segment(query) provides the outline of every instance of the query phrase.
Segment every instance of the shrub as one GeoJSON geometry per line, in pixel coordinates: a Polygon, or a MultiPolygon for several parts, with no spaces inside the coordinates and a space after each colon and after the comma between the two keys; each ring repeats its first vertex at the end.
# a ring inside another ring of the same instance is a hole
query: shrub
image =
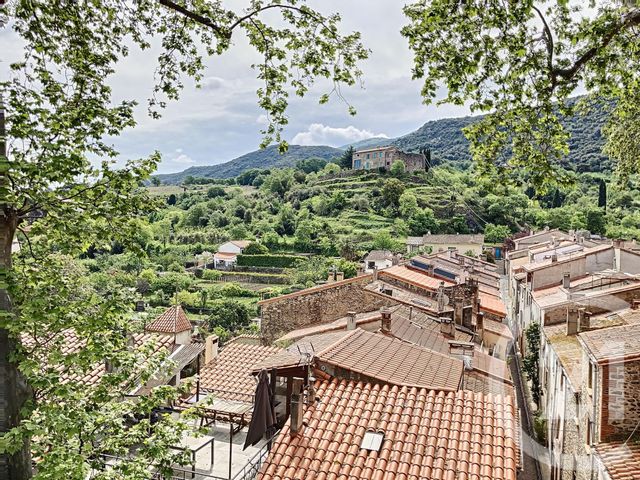
{"type": "Polygon", "coordinates": [[[223,275],[223,273],[217,270],[204,270],[202,274],[202,277],[204,280],[217,281],[221,279],[223,275]]]}
{"type": "Polygon", "coordinates": [[[172,272],[167,272],[166,274],[159,276],[151,282],[151,288],[153,292],[160,290],[166,295],[170,296],[175,294],[176,290],[186,290],[191,287],[193,281],[191,276],[182,273],[172,272]]]}
{"type": "Polygon", "coordinates": [[[272,255],[268,254],[264,255],[243,255],[245,254],[237,256],[237,265],[242,266],[270,267],[281,268],[291,268],[296,266],[301,262],[301,258],[293,255],[272,255]]]}
{"type": "Polygon", "coordinates": [[[179,263],[177,262],[173,262],[168,266],[167,270],[172,272],[176,272],[180,273],[184,271],[184,267],[179,263]]]}
{"type": "Polygon", "coordinates": [[[252,242],[244,249],[243,253],[249,255],[257,255],[268,254],[269,252],[268,248],[265,246],[257,242],[252,242]]]}

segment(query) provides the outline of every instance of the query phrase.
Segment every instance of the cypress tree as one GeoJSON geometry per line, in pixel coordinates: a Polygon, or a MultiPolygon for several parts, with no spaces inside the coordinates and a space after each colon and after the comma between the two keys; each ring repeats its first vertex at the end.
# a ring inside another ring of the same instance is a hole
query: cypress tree
{"type": "Polygon", "coordinates": [[[605,181],[601,179],[599,185],[598,203],[598,207],[603,209],[606,210],[607,198],[606,185],[605,181]]]}

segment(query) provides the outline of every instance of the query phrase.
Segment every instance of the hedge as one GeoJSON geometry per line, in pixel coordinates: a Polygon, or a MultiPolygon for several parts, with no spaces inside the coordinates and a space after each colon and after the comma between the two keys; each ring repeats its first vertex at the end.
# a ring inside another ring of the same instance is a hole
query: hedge
{"type": "Polygon", "coordinates": [[[277,255],[265,254],[263,255],[238,255],[237,260],[237,266],[244,266],[267,267],[290,268],[297,266],[303,260],[301,257],[292,255],[277,255]]]}

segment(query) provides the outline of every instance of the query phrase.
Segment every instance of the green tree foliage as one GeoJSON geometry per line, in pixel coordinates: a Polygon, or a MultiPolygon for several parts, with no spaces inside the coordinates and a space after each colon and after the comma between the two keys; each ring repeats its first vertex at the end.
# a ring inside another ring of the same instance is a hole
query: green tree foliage
{"type": "Polygon", "coordinates": [[[426,234],[427,232],[436,233],[439,229],[439,221],[435,218],[434,213],[430,208],[426,208],[424,209],[419,209],[408,219],[407,224],[409,231],[409,235],[414,236],[420,236],[426,234]]]}
{"type": "Polygon", "coordinates": [[[394,161],[390,168],[390,172],[392,176],[398,178],[402,177],[405,173],[405,165],[403,161],[401,160],[397,160],[395,161],[394,161]]]}
{"type": "Polygon", "coordinates": [[[154,177],[151,178],[151,182],[153,186],[159,186],[163,183],[162,182],[159,178],[154,176],[154,177]]]}
{"type": "Polygon", "coordinates": [[[540,404],[541,387],[539,380],[539,363],[540,341],[540,325],[537,323],[531,323],[525,331],[525,336],[527,344],[527,352],[523,359],[523,370],[531,384],[531,391],[534,402],[538,405],[540,404]]]}
{"type": "Polygon", "coordinates": [[[225,197],[226,193],[223,187],[219,186],[211,186],[207,191],[207,197],[210,198],[225,197]]]}
{"type": "Polygon", "coordinates": [[[417,213],[419,209],[416,195],[409,191],[405,191],[399,198],[399,210],[402,217],[406,219],[417,213]]]}
{"type": "Polygon", "coordinates": [[[586,227],[591,233],[598,234],[604,234],[606,230],[606,220],[605,213],[600,209],[590,209],[585,212],[586,220],[586,227]]]}
{"type": "Polygon", "coordinates": [[[281,170],[274,170],[267,176],[266,176],[262,187],[268,191],[281,198],[283,198],[293,185],[295,181],[294,178],[294,171],[291,169],[283,169],[281,170]]]}
{"type": "Polygon", "coordinates": [[[585,85],[592,98],[615,100],[614,114],[608,130],[609,153],[619,161],[618,166],[622,172],[636,171],[638,156],[627,155],[624,150],[637,152],[637,114],[638,81],[636,73],[640,66],[639,39],[631,33],[640,23],[640,10],[636,2],[622,2],[569,0],[554,2],[533,1],[505,3],[499,0],[466,2],[435,1],[417,2],[404,7],[410,23],[402,30],[414,54],[414,77],[424,79],[422,94],[427,102],[433,101],[442,83],[447,89],[446,102],[457,104],[468,102],[472,110],[491,112],[466,130],[479,173],[519,181],[523,178],[543,191],[553,183],[566,185],[571,179],[558,165],[568,151],[569,134],[560,121],[587,103],[566,102],[579,86],[585,85]],[[620,129],[622,125],[629,127],[630,136],[620,129]]]}
{"type": "Polygon", "coordinates": [[[296,163],[296,168],[306,173],[315,173],[323,169],[327,165],[328,161],[324,159],[316,157],[312,157],[312,158],[301,160],[296,163]]]}
{"type": "Polygon", "coordinates": [[[210,312],[207,320],[210,330],[219,327],[231,332],[235,332],[249,325],[249,311],[246,305],[238,301],[226,299],[212,301],[210,308],[210,312]]]}
{"type": "Polygon", "coordinates": [[[485,241],[487,243],[496,243],[500,244],[504,242],[511,234],[510,228],[506,225],[502,225],[486,224],[484,229],[485,241]]]}
{"type": "Polygon", "coordinates": [[[607,192],[606,185],[605,181],[601,179],[599,183],[598,198],[598,207],[602,208],[606,210],[607,202],[607,192]]]}
{"type": "Polygon", "coordinates": [[[382,231],[375,236],[373,240],[373,248],[377,250],[388,250],[397,252],[403,250],[404,246],[401,242],[391,236],[390,232],[382,231]]]}
{"type": "Polygon", "coordinates": [[[399,180],[395,178],[392,178],[385,181],[382,190],[382,198],[385,206],[389,206],[393,208],[399,208],[399,200],[405,189],[404,184],[399,180]]]}
{"type": "Polygon", "coordinates": [[[352,167],[352,158],[355,151],[354,147],[353,146],[349,146],[340,157],[338,163],[339,166],[343,169],[351,169],[352,167]]]}
{"type": "Polygon", "coordinates": [[[250,255],[258,255],[267,254],[269,253],[269,249],[264,245],[260,243],[256,242],[252,242],[243,250],[243,254],[250,255]]]}
{"type": "Polygon", "coordinates": [[[167,199],[167,204],[173,206],[171,205],[175,205],[177,201],[177,198],[175,194],[170,194],[167,199]]]}

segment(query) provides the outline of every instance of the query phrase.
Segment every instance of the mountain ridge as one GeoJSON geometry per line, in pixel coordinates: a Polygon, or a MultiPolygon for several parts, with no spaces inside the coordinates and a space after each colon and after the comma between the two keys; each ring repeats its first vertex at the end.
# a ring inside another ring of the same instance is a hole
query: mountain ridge
{"type": "MultiPolygon", "coordinates": [[[[314,157],[330,160],[339,157],[348,146],[361,149],[384,145],[392,145],[407,151],[417,151],[423,148],[430,148],[434,163],[450,163],[462,167],[468,166],[472,159],[469,150],[469,143],[463,133],[463,129],[483,116],[467,116],[428,121],[416,130],[396,138],[375,137],[343,145],[343,147],[290,145],[287,153],[280,155],[277,146],[270,146],[265,149],[253,151],[227,162],[215,165],[191,167],[179,173],[155,175],[163,182],[169,184],[179,184],[188,176],[212,178],[228,178],[236,176],[246,170],[254,168],[274,168],[294,166],[297,161],[314,157]]],[[[563,167],[580,172],[592,172],[609,171],[611,166],[610,160],[602,152],[604,141],[601,131],[607,119],[606,108],[593,108],[588,115],[575,115],[561,121],[571,136],[569,142],[569,155],[560,162],[563,167]]]]}

